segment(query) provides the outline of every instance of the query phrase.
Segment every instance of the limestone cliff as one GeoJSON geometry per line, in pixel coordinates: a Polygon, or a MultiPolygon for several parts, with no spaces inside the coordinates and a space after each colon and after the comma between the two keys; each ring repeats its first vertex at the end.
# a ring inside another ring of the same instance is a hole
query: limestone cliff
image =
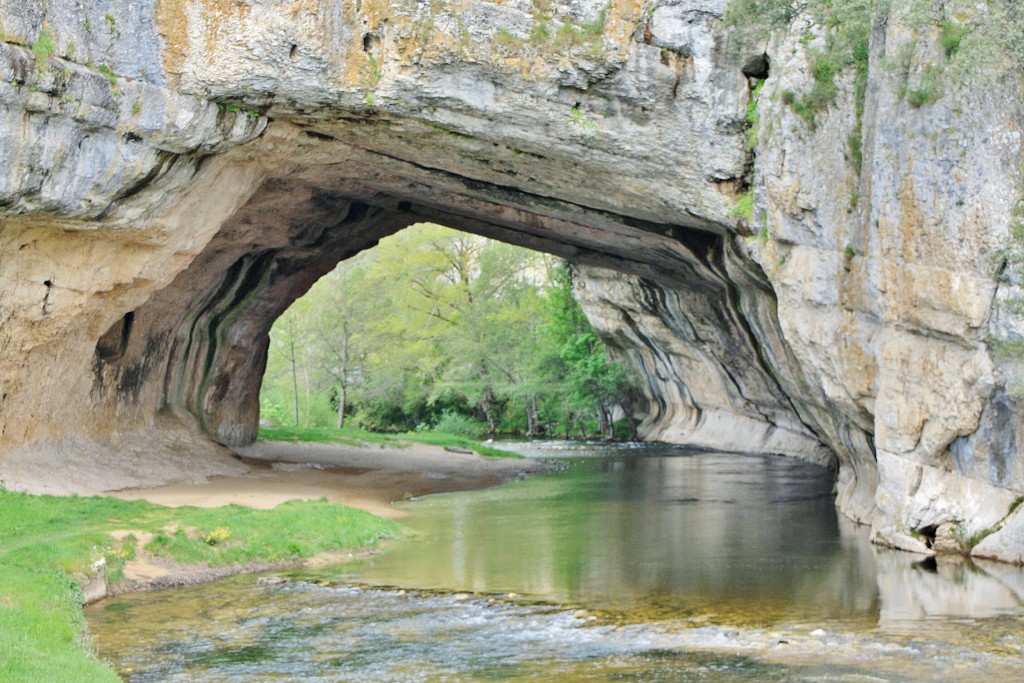
{"type": "MultiPolygon", "coordinates": [[[[1005,59],[979,59],[971,76],[958,75],[947,27],[982,25],[984,4],[917,18],[876,7],[854,61],[821,62],[834,46],[833,28],[811,9],[758,36],[726,20],[727,1],[506,1],[300,0],[103,0],[93,3],[0,0],[0,322],[0,477],[17,486],[19,474],[50,466],[55,479],[95,463],[133,478],[218,444],[241,445],[254,439],[267,332],[274,319],[332,265],[408,224],[429,220],[562,255],[582,266],[579,296],[609,344],[647,383],[646,437],[713,447],[799,455],[836,468],[839,509],[873,526],[876,540],[923,551],[934,542],[1018,562],[1024,558],[1024,516],[1007,514],[1024,487],[1024,461],[1016,453],[1021,426],[1019,281],[1012,226],[1020,199],[1022,74],[1005,59]]],[[[230,460],[205,459],[195,473],[231,470],[230,460]]]]}

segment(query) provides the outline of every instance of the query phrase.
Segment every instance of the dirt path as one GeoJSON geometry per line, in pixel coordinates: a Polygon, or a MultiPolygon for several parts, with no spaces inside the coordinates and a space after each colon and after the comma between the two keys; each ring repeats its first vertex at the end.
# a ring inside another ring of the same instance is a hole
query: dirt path
{"type": "Polygon", "coordinates": [[[149,488],[133,488],[109,491],[108,495],[130,500],[141,499],[173,507],[186,505],[216,507],[234,503],[256,508],[272,508],[287,500],[326,498],[388,518],[400,517],[403,513],[390,505],[396,501],[430,494],[490,487],[543,468],[541,463],[524,459],[489,458],[446,451],[440,447],[413,445],[407,448],[355,447],[337,444],[301,444],[277,442],[262,442],[240,452],[249,471],[244,475],[211,477],[206,483],[178,483],[149,488]]]}

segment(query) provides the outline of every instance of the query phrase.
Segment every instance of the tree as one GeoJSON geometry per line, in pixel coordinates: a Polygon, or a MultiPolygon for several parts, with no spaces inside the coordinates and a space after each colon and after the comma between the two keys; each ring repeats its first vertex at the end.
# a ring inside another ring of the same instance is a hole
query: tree
{"type": "Polygon", "coordinates": [[[316,333],[316,341],[313,346],[317,364],[335,383],[336,427],[344,428],[349,392],[361,384],[365,377],[369,354],[376,338],[371,326],[373,300],[363,281],[364,271],[361,265],[349,262],[340,266],[321,280],[322,284],[314,295],[313,329],[316,333]]]}
{"type": "Polygon", "coordinates": [[[303,303],[297,302],[278,319],[271,332],[268,356],[268,365],[264,380],[264,385],[271,384],[277,379],[277,403],[279,407],[281,394],[289,393],[288,399],[292,407],[291,413],[296,426],[302,424],[300,409],[299,375],[303,374],[306,379],[304,397],[308,408],[309,392],[308,372],[306,372],[306,353],[309,346],[308,316],[303,303]],[[280,378],[287,378],[286,385],[288,389],[281,391],[280,378]]]}
{"type": "Polygon", "coordinates": [[[569,264],[563,262],[554,269],[548,293],[549,324],[548,332],[564,366],[564,383],[569,422],[575,421],[582,430],[582,423],[577,418],[581,413],[592,412],[596,414],[600,434],[607,438],[613,437],[612,411],[615,405],[622,405],[630,425],[630,432],[636,436],[631,411],[635,389],[622,366],[608,359],[607,350],[596,334],[573,295],[573,270],[569,264]]]}
{"type": "Polygon", "coordinates": [[[292,399],[296,424],[327,421],[343,427],[352,406],[360,425],[379,430],[404,430],[437,423],[444,416],[459,415],[484,421],[487,432],[514,431],[536,437],[559,426],[585,435],[592,419],[601,434],[610,435],[613,405],[624,403],[625,372],[607,359],[604,348],[572,295],[572,272],[567,263],[529,251],[429,224],[418,226],[381,241],[379,246],[343,264],[322,279],[280,319],[272,334],[273,362],[269,364],[262,397],[265,410],[278,406],[284,394],[292,399]],[[305,384],[305,415],[300,415],[300,375],[305,384]]]}

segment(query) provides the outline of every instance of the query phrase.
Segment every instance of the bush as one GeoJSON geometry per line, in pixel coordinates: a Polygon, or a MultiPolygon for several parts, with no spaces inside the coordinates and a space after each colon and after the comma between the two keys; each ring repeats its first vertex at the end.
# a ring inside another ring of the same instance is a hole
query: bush
{"type": "Polygon", "coordinates": [[[920,87],[916,89],[908,89],[906,93],[906,98],[909,105],[915,108],[919,108],[925,105],[933,104],[941,98],[942,94],[941,83],[942,69],[929,63],[923,70],[920,82],[920,87]]]}
{"type": "Polygon", "coordinates": [[[942,23],[939,39],[947,59],[951,59],[959,51],[960,45],[966,33],[966,26],[948,19],[942,23]]]}
{"type": "Polygon", "coordinates": [[[416,424],[423,421],[414,409],[411,415],[404,403],[403,396],[397,394],[367,399],[357,404],[356,413],[353,417],[353,425],[373,432],[401,432],[415,429],[416,424]]]}
{"type": "Polygon", "coordinates": [[[442,414],[434,427],[435,431],[458,435],[473,438],[479,438],[486,433],[486,425],[473,418],[463,414],[446,410],[442,414]]]}

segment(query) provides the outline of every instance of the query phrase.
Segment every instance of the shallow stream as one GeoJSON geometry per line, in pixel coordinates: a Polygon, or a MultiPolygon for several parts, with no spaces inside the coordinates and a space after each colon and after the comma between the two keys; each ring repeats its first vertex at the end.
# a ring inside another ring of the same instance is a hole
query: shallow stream
{"type": "Polygon", "coordinates": [[[128,681],[763,681],[942,681],[1024,677],[1024,571],[1003,565],[921,562],[922,557],[871,547],[866,531],[836,518],[828,472],[788,458],[698,452],[650,444],[634,447],[553,443],[530,447],[530,456],[558,457],[559,470],[490,490],[431,497],[405,504],[411,514],[402,521],[418,535],[358,564],[290,576],[290,583],[266,585],[249,575],[198,587],[125,596],[90,607],[86,614],[99,651],[128,681]]]}

